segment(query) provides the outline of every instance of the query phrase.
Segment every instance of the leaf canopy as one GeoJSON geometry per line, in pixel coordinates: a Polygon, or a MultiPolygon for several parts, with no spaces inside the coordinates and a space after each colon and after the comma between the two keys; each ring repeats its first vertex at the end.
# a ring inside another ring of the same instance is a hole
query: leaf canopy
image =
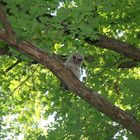
{"type": "MultiPolygon", "coordinates": [[[[19,41],[24,39],[33,43],[43,50],[61,57],[67,58],[72,52],[77,51],[85,56],[86,59],[82,68],[86,73],[83,83],[89,87],[97,91],[111,102],[127,112],[134,115],[138,119],[140,120],[140,87],[140,72],[139,63],[136,67],[130,68],[119,68],[119,65],[130,60],[124,56],[109,50],[95,47],[97,46],[88,44],[85,40],[85,38],[89,38],[93,40],[98,39],[98,35],[101,34],[132,44],[139,48],[140,48],[140,39],[138,36],[140,33],[140,0],[92,0],[88,1],[84,0],[60,0],[7,0],[2,2],[4,3],[9,20],[16,33],[16,36],[19,41]]],[[[56,139],[73,140],[77,139],[82,140],[90,140],[97,139],[101,140],[114,139],[120,140],[127,136],[128,139],[137,140],[130,132],[124,129],[117,123],[108,118],[103,114],[93,108],[87,103],[78,97],[69,92],[64,91],[59,84],[59,80],[50,71],[27,56],[13,49],[9,49],[9,55],[4,56],[0,55],[0,63],[1,67],[0,72],[0,136],[1,140],[7,138],[14,139],[34,139],[41,140],[46,139],[51,140],[56,139]],[[19,59],[20,61],[15,65],[14,65],[19,59]]],[[[5,48],[6,44],[0,41],[0,47],[5,48]]]]}

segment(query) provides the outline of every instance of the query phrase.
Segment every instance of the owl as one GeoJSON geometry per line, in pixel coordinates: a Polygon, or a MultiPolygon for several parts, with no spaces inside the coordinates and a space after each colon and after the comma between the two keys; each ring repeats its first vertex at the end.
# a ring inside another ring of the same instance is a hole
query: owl
{"type": "MultiPolygon", "coordinates": [[[[70,69],[72,73],[80,80],[81,74],[81,67],[83,63],[84,59],[83,55],[82,55],[79,53],[72,53],[69,57],[64,64],[67,69],[68,67],[69,71],[70,69]]],[[[62,84],[62,87],[66,90],[68,90],[67,86],[62,84]]]]}

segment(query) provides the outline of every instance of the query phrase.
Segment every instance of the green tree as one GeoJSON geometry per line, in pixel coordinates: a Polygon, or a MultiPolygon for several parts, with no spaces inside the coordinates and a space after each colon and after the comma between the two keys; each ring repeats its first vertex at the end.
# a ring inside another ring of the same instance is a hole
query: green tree
{"type": "Polygon", "coordinates": [[[41,140],[45,139],[50,140],[78,140],[94,140],[124,139],[124,137],[133,140],[140,138],[140,103],[140,87],[140,70],[139,66],[140,58],[140,0],[92,0],[88,1],[84,0],[79,1],[77,0],[38,0],[0,0],[0,63],[1,67],[0,72],[0,139],[22,139],[41,140]],[[63,67],[63,63],[71,53],[76,51],[84,55],[85,59],[83,70],[86,74],[82,83],[68,70],[63,67]],[[70,90],[65,92],[60,86],[60,81],[64,82],[70,90]]]}

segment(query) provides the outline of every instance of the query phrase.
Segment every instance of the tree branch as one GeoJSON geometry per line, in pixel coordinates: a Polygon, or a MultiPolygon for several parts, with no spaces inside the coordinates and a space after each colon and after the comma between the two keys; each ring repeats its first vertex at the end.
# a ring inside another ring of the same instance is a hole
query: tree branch
{"type": "MultiPolygon", "coordinates": [[[[124,127],[129,130],[135,135],[140,138],[140,122],[134,118],[134,117],[115,106],[113,105],[109,102],[103,97],[101,96],[96,92],[88,88],[79,81],[74,75],[74,74],[63,66],[57,57],[54,57],[49,54],[44,52],[40,49],[31,44],[31,43],[23,41],[19,43],[17,43],[14,39],[8,38],[8,40],[2,39],[1,37],[1,40],[3,40],[15,48],[19,51],[25,54],[30,56],[35,60],[42,64],[50,70],[61,80],[66,84],[71,91],[82,98],[89,103],[94,107],[107,116],[111,118],[120,124],[124,127]]],[[[7,28],[6,30],[12,30],[8,28],[7,28]]],[[[0,17],[4,17],[3,16],[1,16],[0,17]]],[[[5,21],[2,22],[5,23],[5,21]]],[[[5,15],[4,16],[5,17],[6,17],[5,15]]]]}
{"type": "Polygon", "coordinates": [[[13,69],[16,65],[18,65],[21,61],[19,58],[15,63],[8,67],[5,71],[6,73],[13,69]]]}
{"type": "Polygon", "coordinates": [[[122,54],[126,57],[130,58],[136,61],[139,61],[140,63],[140,49],[135,47],[134,46],[124,42],[114,39],[110,38],[106,36],[100,35],[98,40],[94,41],[96,40],[91,40],[90,38],[86,38],[85,41],[90,44],[93,45],[98,46],[96,47],[104,48],[115,51],[116,52],[120,54],[122,54]]]}

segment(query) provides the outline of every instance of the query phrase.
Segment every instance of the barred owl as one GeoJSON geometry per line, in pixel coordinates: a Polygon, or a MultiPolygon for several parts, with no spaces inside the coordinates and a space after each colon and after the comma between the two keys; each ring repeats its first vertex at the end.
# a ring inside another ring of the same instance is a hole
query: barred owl
{"type": "MultiPolygon", "coordinates": [[[[70,69],[73,74],[80,80],[81,74],[81,67],[83,63],[84,59],[83,55],[82,55],[79,53],[72,53],[69,57],[64,64],[66,68],[70,69]]],[[[62,83],[62,87],[66,90],[68,90],[67,86],[63,84],[62,83]]]]}

